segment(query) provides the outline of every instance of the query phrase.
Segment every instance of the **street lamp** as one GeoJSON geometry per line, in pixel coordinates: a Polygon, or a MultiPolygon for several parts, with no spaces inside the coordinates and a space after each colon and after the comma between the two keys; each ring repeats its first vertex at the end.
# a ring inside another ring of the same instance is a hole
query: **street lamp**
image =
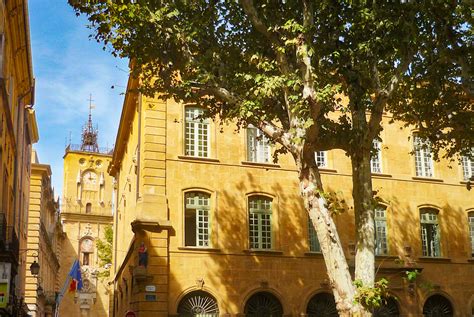
{"type": "Polygon", "coordinates": [[[34,261],[30,266],[30,271],[33,276],[37,276],[38,275],[40,270],[40,266],[37,262],[36,259],[38,255],[36,254],[32,256],[36,257],[35,258],[34,261]]]}

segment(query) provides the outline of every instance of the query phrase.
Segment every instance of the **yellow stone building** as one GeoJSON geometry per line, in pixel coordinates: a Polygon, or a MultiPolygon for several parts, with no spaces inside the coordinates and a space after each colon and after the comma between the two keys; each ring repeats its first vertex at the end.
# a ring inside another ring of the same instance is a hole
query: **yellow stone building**
{"type": "Polygon", "coordinates": [[[91,114],[84,128],[81,145],[69,145],[64,156],[64,180],[61,210],[61,219],[66,237],[62,246],[60,280],[62,286],[75,260],[79,259],[82,273],[83,289],[73,294],[66,293],[59,306],[60,316],[73,316],[102,317],[109,316],[109,298],[108,281],[100,277],[100,273],[108,269],[100,266],[96,244],[98,239],[104,239],[104,232],[107,226],[112,226],[112,208],[113,178],[106,172],[112,156],[112,150],[99,148],[97,141],[98,131],[92,125],[91,114]]]}
{"type": "Polygon", "coordinates": [[[25,301],[29,309],[29,315],[33,317],[51,317],[55,315],[56,298],[56,294],[59,290],[59,260],[62,253],[61,248],[64,234],[59,217],[59,200],[56,200],[51,182],[51,170],[50,166],[39,162],[36,152],[33,150],[30,191],[30,200],[28,222],[28,235],[26,271],[25,301]],[[35,262],[39,264],[39,274],[32,275],[30,269],[31,265],[35,262]]]}
{"type": "Polygon", "coordinates": [[[24,301],[25,291],[25,278],[27,225],[29,198],[30,167],[31,147],[38,139],[38,134],[33,106],[34,102],[34,80],[31,55],[27,0],[1,0],[0,5],[0,185],[0,316],[22,316],[27,314],[27,307],[24,301]]]}
{"type": "MultiPolygon", "coordinates": [[[[281,156],[277,164],[273,164],[270,155],[274,149],[263,139],[258,137],[260,132],[252,127],[236,133],[233,125],[221,127],[215,121],[197,119],[202,110],[192,105],[183,105],[173,101],[147,98],[134,91],[140,85],[136,79],[130,78],[124,103],[113,158],[108,171],[116,178],[114,225],[113,304],[111,316],[124,316],[128,311],[140,316],[236,316],[249,315],[336,316],[334,300],[326,276],[325,267],[314,232],[308,225],[308,218],[298,192],[297,173],[291,156],[281,156]]],[[[467,190],[465,180],[473,175],[474,163],[466,158],[461,162],[434,162],[415,132],[387,122],[391,119],[386,115],[378,154],[372,161],[374,189],[383,200],[376,214],[377,242],[377,276],[389,279],[391,298],[378,312],[379,316],[425,316],[437,310],[445,312],[446,316],[472,316],[474,305],[474,193],[467,190]],[[407,280],[406,271],[416,269],[420,272],[415,280],[407,280]]],[[[351,208],[351,169],[349,160],[341,150],[315,153],[326,189],[336,192],[347,201],[347,212],[334,216],[349,263],[354,264],[354,217],[351,208]]]]}

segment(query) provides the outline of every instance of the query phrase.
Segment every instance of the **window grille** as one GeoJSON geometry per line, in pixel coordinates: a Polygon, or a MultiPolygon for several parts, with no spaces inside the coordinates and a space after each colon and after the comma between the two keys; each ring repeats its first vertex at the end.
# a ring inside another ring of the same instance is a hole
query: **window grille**
{"type": "Polygon", "coordinates": [[[471,255],[474,259],[474,212],[470,212],[468,216],[469,225],[469,229],[471,246],[471,255]]]}
{"type": "Polygon", "coordinates": [[[422,210],[421,215],[421,228],[422,248],[423,256],[432,257],[440,257],[440,235],[438,221],[437,212],[434,210],[422,210]]]}
{"type": "Polygon", "coordinates": [[[247,159],[251,162],[266,163],[270,162],[270,147],[269,142],[262,131],[250,125],[247,129],[247,159]]]}
{"type": "Polygon", "coordinates": [[[398,317],[401,315],[400,314],[398,306],[397,301],[394,297],[390,297],[387,299],[383,299],[381,304],[379,307],[372,309],[373,317],[398,317]]]}
{"type": "Polygon", "coordinates": [[[204,157],[209,157],[210,129],[209,120],[201,118],[199,117],[203,115],[204,111],[200,108],[196,108],[188,107],[185,111],[185,154],[189,156],[204,157]]]}
{"type": "Polygon", "coordinates": [[[318,167],[328,167],[327,156],[327,152],[325,151],[319,151],[315,152],[315,160],[318,167]]]}
{"type": "Polygon", "coordinates": [[[208,247],[210,242],[210,226],[209,222],[210,204],[210,197],[208,194],[199,192],[191,192],[185,194],[185,246],[191,246],[208,247]]]}
{"type": "Polygon", "coordinates": [[[463,179],[467,181],[468,180],[472,177],[474,176],[474,160],[466,156],[463,156],[462,159],[463,178],[463,179]]]}
{"type": "Polygon", "coordinates": [[[283,316],[283,309],[281,304],[279,300],[275,296],[270,293],[266,292],[259,292],[250,297],[248,301],[246,302],[244,310],[245,316],[260,317],[279,317],[283,316]]]}
{"type": "Polygon", "coordinates": [[[249,197],[249,227],[250,249],[272,249],[272,199],[262,196],[249,197]]]}
{"type": "Polygon", "coordinates": [[[451,304],[448,299],[441,295],[431,295],[426,301],[423,307],[423,316],[430,317],[453,317],[453,309],[451,304]]]}
{"type": "Polygon", "coordinates": [[[309,242],[310,252],[321,252],[321,249],[319,241],[317,237],[317,234],[312,222],[309,216],[308,217],[308,234],[309,242]]]}
{"type": "Polygon", "coordinates": [[[381,143],[379,140],[375,140],[374,138],[373,143],[374,151],[377,151],[372,155],[371,160],[371,172],[374,173],[382,173],[381,156],[381,143]]]}
{"type": "Polygon", "coordinates": [[[429,141],[421,138],[421,137],[415,135],[414,138],[415,163],[416,171],[416,176],[427,177],[433,177],[433,161],[429,141]]]}
{"type": "Polygon", "coordinates": [[[192,317],[196,316],[203,317],[219,317],[219,310],[217,302],[215,298],[209,294],[203,291],[195,291],[186,295],[180,302],[178,306],[178,315],[181,317],[192,317]]]}
{"type": "Polygon", "coordinates": [[[334,317],[338,317],[339,315],[337,311],[335,300],[333,295],[328,293],[320,293],[313,296],[310,300],[308,304],[306,313],[308,317],[317,317],[321,316],[334,317]]]}
{"type": "Polygon", "coordinates": [[[375,254],[378,255],[384,255],[388,254],[387,234],[386,217],[386,208],[382,206],[378,206],[375,211],[375,241],[376,239],[375,254]]]}

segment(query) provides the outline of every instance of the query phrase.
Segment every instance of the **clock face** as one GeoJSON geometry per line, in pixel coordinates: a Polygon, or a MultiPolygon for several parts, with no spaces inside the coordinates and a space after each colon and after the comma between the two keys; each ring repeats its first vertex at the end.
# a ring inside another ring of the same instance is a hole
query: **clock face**
{"type": "Polygon", "coordinates": [[[83,182],[85,189],[94,190],[97,184],[97,174],[93,173],[95,172],[88,171],[83,174],[83,182]]]}
{"type": "Polygon", "coordinates": [[[81,243],[81,251],[84,252],[92,252],[93,248],[93,244],[92,240],[88,239],[84,239],[81,243]]]}

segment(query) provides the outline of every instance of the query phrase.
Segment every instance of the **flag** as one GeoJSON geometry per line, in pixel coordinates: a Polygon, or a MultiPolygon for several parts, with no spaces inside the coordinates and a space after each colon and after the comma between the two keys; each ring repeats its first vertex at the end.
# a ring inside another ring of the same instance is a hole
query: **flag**
{"type": "Polygon", "coordinates": [[[68,278],[70,278],[69,288],[69,292],[74,292],[77,290],[81,290],[82,288],[82,279],[79,261],[77,260],[76,259],[68,275],[68,278]]]}

